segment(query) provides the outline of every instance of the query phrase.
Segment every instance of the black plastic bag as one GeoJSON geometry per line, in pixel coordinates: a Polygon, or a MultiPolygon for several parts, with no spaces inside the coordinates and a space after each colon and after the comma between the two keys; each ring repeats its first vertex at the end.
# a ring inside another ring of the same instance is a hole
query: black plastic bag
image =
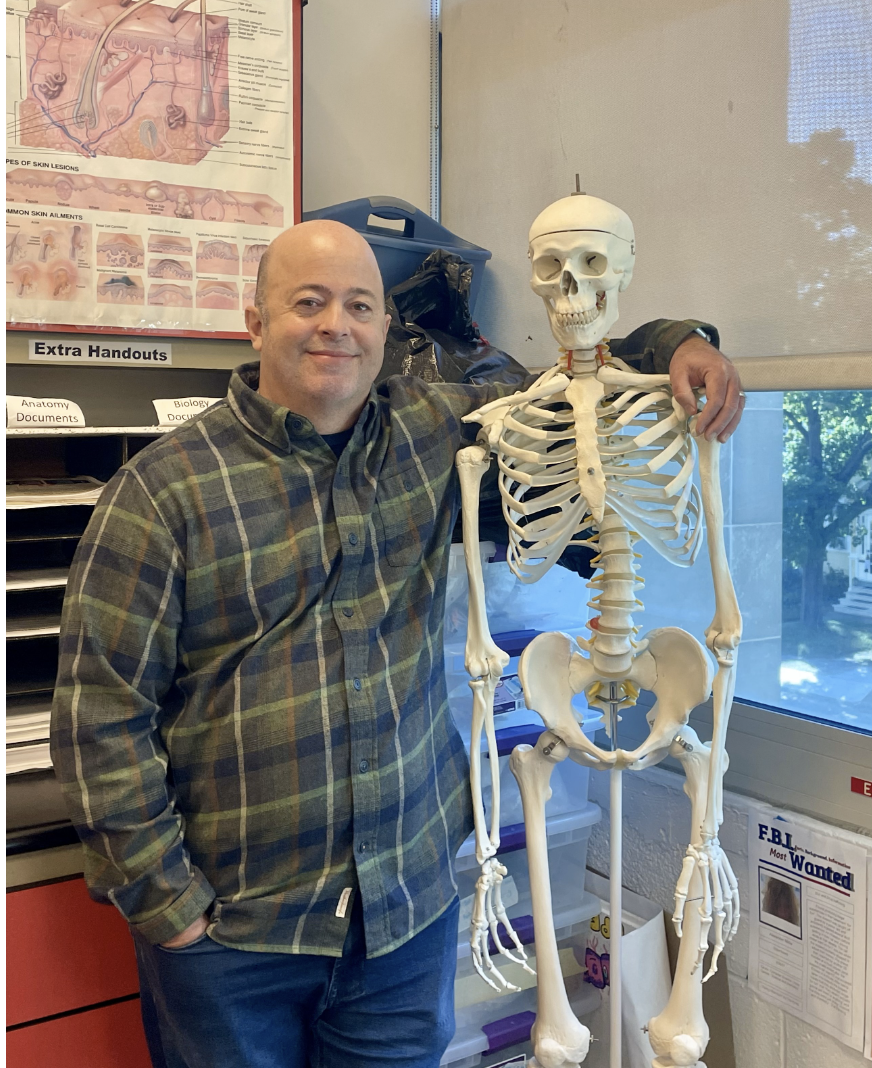
{"type": "Polygon", "coordinates": [[[385,349],[385,360],[377,382],[396,374],[414,375],[429,382],[478,383],[499,382],[521,386],[529,372],[509,355],[493,347],[482,337],[469,312],[469,294],[473,268],[455,254],[438,249],[429,255],[411,278],[393,288],[386,296],[386,310],[392,317],[385,349]]]}
{"type": "MultiPolygon", "coordinates": [[[[411,278],[393,288],[386,296],[386,310],[391,316],[383,367],[377,382],[396,374],[417,376],[429,382],[466,383],[507,383],[521,388],[530,372],[506,353],[490,345],[481,335],[469,312],[469,294],[473,268],[455,254],[438,249],[429,255],[411,278]]],[[[496,491],[497,466],[493,463],[483,483],[479,512],[479,537],[502,546],[508,545],[508,530],[502,512],[502,503],[496,491]]],[[[566,548],[558,563],[584,577],[592,574],[590,549],[575,546],[566,548]]],[[[453,531],[452,542],[462,542],[462,519],[460,515],[453,531]]]]}

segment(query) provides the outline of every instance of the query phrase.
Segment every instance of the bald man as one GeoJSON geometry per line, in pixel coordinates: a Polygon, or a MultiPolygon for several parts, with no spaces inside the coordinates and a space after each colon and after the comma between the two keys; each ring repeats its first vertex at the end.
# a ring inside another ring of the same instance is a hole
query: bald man
{"type": "MultiPolygon", "coordinates": [[[[398,376],[375,388],[389,322],[378,267],[366,241],[341,224],[312,221],[277,237],[261,262],[255,306],[244,313],[258,360],[234,372],[226,399],[142,451],[110,480],[75,555],[64,610],[52,730],[52,757],[85,849],[85,874],[93,897],[113,903],[131,924],[140,971],[142,1013],[153,1064],[162,1068],[436,1067],[453,1033],[453,982],[459,926],[453,857],[472,826],[466,754],[448,710],[441,645],[448,549],[460,502],[453,456],[476,435],[461,417],[510,387],[438,385],[398,376]]],[[[705,383],[711,401],[700,421],[706,434],[728,436],[739,418],[738,379],[730,364],[694,331],[706,324],[657,322],[611,345],[620,357],[648,372],[669,367],[679,393],[705,383]]]]}

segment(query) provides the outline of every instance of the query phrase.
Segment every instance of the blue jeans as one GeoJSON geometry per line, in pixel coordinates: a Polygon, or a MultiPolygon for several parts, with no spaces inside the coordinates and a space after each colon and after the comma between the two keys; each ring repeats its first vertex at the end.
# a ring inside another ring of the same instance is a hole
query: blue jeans
{"type": "Polygon", "coordinates": [[[454,1033],[454,990],[459,903],[456,899],[443,915],[395,952],[367,961],[359,891],[357,892],[342,958],[235,950],[206,937],[180,950],[167,950],[135,937],[140,982],[143,1023],[154,1068],[375,1068],[386,1064],[395,1068],[436,1068],[454,1033]]]}

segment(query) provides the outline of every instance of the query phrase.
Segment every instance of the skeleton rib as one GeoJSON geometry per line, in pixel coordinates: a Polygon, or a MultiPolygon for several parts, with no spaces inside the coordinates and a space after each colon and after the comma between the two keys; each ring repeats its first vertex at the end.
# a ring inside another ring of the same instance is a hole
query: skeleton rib
{"type": "Polygon", "coordinates": [[[536,427],[530,427],[516,420],[510,412],[504,419],[504,425],[507,429],[512,430],[520,434],[534,439],[546,441],[554,441],[567,440],[568,435],[566,431],[548,431],[542,430],[536,427]]]}

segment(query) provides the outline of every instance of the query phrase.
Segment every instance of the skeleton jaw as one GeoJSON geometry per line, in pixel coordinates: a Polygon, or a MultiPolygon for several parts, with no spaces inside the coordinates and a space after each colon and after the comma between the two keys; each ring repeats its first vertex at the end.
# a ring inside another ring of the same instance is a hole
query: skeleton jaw
{"type": "Polygon", "coordinates": [[[583,305],[578,301],[571,301],[549,298],[545,300],[553,336],[564,349],[575,351],[589,351],[591,360],[596,347],[608,333],[611,326],[617,318],[616,301],[611,301],[609,292],[599,291],[595,295],[595,304],[583,305]],[[615,308],[614,315],[611,308],[615,308]]]}

